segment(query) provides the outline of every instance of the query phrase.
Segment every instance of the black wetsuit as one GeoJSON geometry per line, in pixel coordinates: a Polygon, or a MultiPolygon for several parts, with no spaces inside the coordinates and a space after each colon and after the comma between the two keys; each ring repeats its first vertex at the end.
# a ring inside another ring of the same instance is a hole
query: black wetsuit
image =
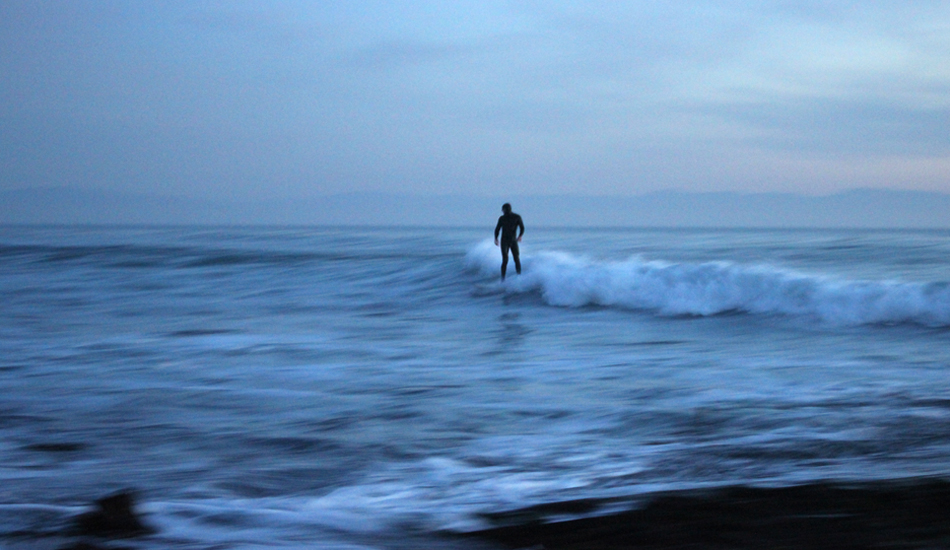
{"type": "Polygon", "coordinates": [[[499,217],[494,233],[495,239],[499,238],[499,232],[501,232],[501,237],[500,244],[502,256],[501,275],[503,281],[506,274],[508,259],[508,252],[510,248],[515,265],[517,273],[521,273],[520,255],[518,243],[518,239],[524,234],[524,225],[520,215],[510,212],[499,217]]]}

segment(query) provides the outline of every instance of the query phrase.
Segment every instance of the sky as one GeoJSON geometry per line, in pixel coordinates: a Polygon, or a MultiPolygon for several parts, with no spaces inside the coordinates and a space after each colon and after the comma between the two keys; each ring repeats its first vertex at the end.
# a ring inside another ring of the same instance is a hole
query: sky
{"type": "Polygon", "coordinates": [[[312,198],[352,191],[436,195],[635,195],[663,190],[829,194],[855,188],[950,191],[950,2],[914,0],[704,1],[413,0],[291,1],[3,0],[0,4],[0,191],[42,187],[66,187],[242,200],[312,198]]]}

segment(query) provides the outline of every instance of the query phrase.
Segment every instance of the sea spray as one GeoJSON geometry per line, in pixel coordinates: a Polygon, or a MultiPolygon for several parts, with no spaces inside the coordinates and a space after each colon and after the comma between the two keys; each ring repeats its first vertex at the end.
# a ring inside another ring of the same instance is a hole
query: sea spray
{"type": "MultiPolygon", "coordinates": [[[[548,304],[555,306],[578,307],[593,305],[652,311],[664,316],[707,316],[738,312],[753,314],[802,317],[839,325],[888,324],[912,323],[936,327],[950,325],[950,285],[944,282],[919,283],[915,282],[848,280],[828,276],[803,273],[770,265],[747,265],[724,261],[693,263],[647,260],[636,256],[621,261],[599,260],[557,251],[526,252],[523,256],[524,272],[521,277],[509,278],[504,287],[510,293],[538,292],[548,304]]],[[[466,267],[486,276],[497,276],[499,254],[487,239],[471,248],[466,257],[466,267]]]]}

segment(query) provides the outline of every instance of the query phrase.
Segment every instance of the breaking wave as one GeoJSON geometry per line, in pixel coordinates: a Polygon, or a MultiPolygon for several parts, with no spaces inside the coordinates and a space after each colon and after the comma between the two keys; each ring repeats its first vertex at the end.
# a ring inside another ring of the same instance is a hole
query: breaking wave
{"type": "MultiPolygon", "coordinates": [[[[766,265],[746,265],[730,262],[674,263],[633,258],[622,261],[599,261],[559,252],[543,251],[535,254],[522,254],[523,274],[519,277],[509,277],[502,287],[509,293],[539,292],[546,303],[556,306],[575,307],[594,305],[652,311],[669,316],[709,316],[737,312],[814,318],[828,323],[848,325],[913,323],[933,327],[950,326],[950,285],[946,282],[912,282],[852,280],[802,273],[766,265]]],[[[498,277],[499,253],[491,241],[483,241],[466,254],[466,267],[485,276],[498,277]]]]}

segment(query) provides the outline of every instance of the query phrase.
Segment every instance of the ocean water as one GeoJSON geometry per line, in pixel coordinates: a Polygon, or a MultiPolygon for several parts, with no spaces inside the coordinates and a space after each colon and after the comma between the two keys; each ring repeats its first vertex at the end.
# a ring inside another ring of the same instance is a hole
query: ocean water
{"type": "Polygon", "coordinates": [[[950,474],[950,231],[552,229],[529,226],[522,245],[523,274],[498,281],[499,253],[487,228],[296,228],[0,227],[0,547],[57,547],[62,526],[99,496],[132,487],[154,535],[120,542],[125,548],[465,548],[469,543],[441,536],[487,526],[486,514],[546,503],[593,497],[628,506],[654,491],[738,484],[773,486],[821,480],[873,480],[950,474]]]}

